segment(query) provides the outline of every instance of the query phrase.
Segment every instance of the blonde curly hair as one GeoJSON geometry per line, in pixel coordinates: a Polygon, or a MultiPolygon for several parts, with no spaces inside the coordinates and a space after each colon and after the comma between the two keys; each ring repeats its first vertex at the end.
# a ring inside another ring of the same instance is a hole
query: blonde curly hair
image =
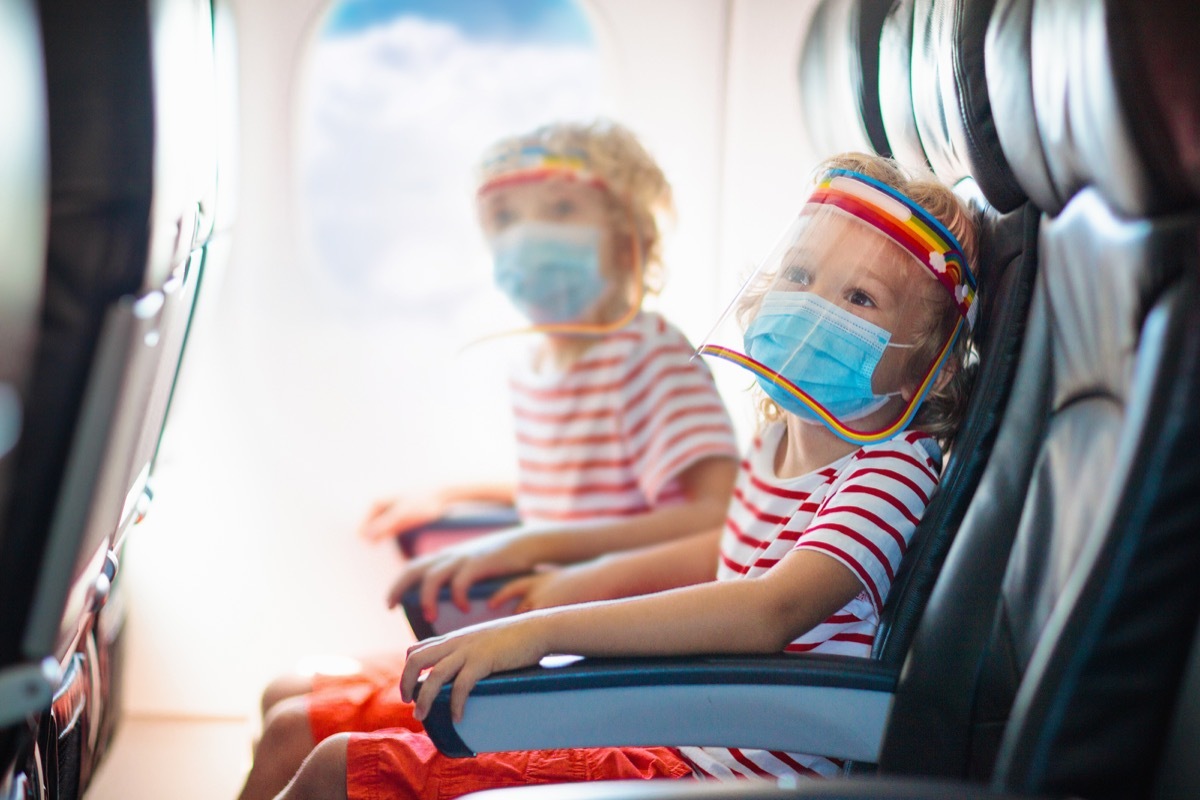
{"type": "MultiPolygon", "coordinates": [[[[814,171],[814,183],[832,169],[845,169],[865,175],[898,191],[916,203],[937,219],[955,236],[972,271],[978,276],[978,219],[972,210],[949,187],[930,172],[907,169],[892,159],[872,154],[852,152],[834,156],[822,162],[814,171]]],[[[925,431],[935,437],[944,450],[949,449],[966,408],[977,372],[977,356],[969,328],[964,325],[942,369],[949,377],[939,381],[929,390],[909,427],[925,431]]],[[[917,339],[910,364],[922,372],[932,361],[959,321],[960,315],[954,300],[946,292],[934,292],[934,324],[917,339]]],[[[761,395],[758,407],[760,425],[784,418],[783,410],[755,386],[761,395]]],[[[752,304],[744,304],[740,310],[743,314],[752,310],[752,304]]]]}
{"type": "Polygon", "coordinates": [[[502,139],[486,150],[477,170],[478,186],[483,187],[495,180],[527,168],[529,151],[576,165],[589,176],[599,180],[611,199],[613,230],[619,236],[636,235],[636,243],[641,254],[643,293],[656,294],[662,289],[665,279],[665,269],[662,259],[660,222],[675,218],[671,186],[658,164],[629,129],[611,120],[600,119],[589,122],[560,122],[544,125],[530,132],[502,139]]]}

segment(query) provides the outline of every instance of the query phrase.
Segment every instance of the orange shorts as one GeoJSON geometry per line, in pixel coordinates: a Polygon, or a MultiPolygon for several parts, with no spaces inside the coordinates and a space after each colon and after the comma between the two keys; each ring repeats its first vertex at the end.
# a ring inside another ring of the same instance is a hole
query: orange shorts
{"type": "Polygon", "coordinates": [[[412,730],[422,730],[421,724],[411,718],[412,704],[404,702],[400,697],[399,684],[405,661],[405,653],[401,652],[364,661],[361,672],[346,676],[316,675],[313,680],[313,690],[308,696],[308,717],[314,741],[319,742],[336,733],[351,732],[366,732],[389,728],[404,728],[412,730]]]}
{"type": "Polygon", "coordinates": [[[597,748],[510,752],[482,754],[473,758],[456,759],[443,756],[425,733],[402,729],[353,734],[347,746],[347,800],[450,800],[475,791],[536,784],[625,779],[690,778],[693,774],[690,765],[672,748],[597,748]]]}

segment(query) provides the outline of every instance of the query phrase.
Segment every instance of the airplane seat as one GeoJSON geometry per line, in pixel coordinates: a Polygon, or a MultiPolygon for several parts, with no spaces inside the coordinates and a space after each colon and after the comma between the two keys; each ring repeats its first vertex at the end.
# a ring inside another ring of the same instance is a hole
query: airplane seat
{"type": "Polygon", "coordinates": [[[798,67],[803,123],[814,150],[821,159],[842,152],[857,151],[890,155],[890,148],[883,125],[879,93],[879,45],[885,19],[893,0],[823,0],[816,9],[802,45],[798,67]]]}
{"type": "Polygon", "coordinates": [[[1096,210],[1063,212],[1068,198],[1079,208],[1125,202],[1126,213],[1146,214],[1122,199],[1151,181],[1134,146],[1116,133],[1143,118],[1113,94],[1101,94],[1081,76],[1092,71],[1097,84],[1126,78],[1133,62],[1096,56],[1108,33],[1095,17],[1120,11],[1119,4],[1086,3],[1065,14],[1076,24],[1089,19],[1089,38],[1080,41],[1041,4],[999,2],[988,33],[989,74],[1001,76],[993,92],[1009,101],[996,109],[997,132],[1025,187],[1045,203],[1039,252],[1040,276],[1027,348],[1042,352],[1041,376],[1035,374],[1036,359],[1023,354],[1021,370],[1032,378],[1016,389],[1015,438],[1000,437],[993,458],[996,482],[1033,476],[1024,509],[1014,509],[981,496],[978,506],[990,526],[1012,527],[1017,536],[995,608],[967,609],[960,599],[979,585],[981,572],[994,582],[994,550],[964,548],[952,557],[976,566],[946,566],[950,579],[938,585],[926,611],[931,623],[922,633],[953,629],[964,631],[958,641],[918,634],[898,686],[893,728],[884,747],[883,764],[920,774],[964,774],[983,779],[991,773],[1017,689],[1030,665],[1032,643],[1042,640],[1046,610],[1055,605],[1088,537],[1129,535],[1123,519],[1094,501],[1107,493],[1129,499],[1152,490],[1146,475],[1121,475],[1131,451],[1151,446],[1150,437],[1127,422],[1135,409],[1131,365],[1155,360],[1157,341],[1140,331],[1145,312],[1162,301],[1170,281],[1140,254],[1151,242],[1127,244],[1138,236],[1096,210]],[[1101,120],[1113,136],[1062,142],[1063,130],[1088,131],[1091,120],[1101,120]],[[1115,182],[1103,166],[1126,163],[1129,179],[1115,182]],[[1074,119],[1063,119],[1063,97],[1072,97],[1074,119]],[[1030,120],[1014,119],[1009,110],[1033,109],[1030,120]],[[1068,165],[1088,161],[1092,178],[1068,165]],[[1059,244],[1063,236],[1079,238],[1075,245],[1059,244]],[[1045,440],[1034,451],[1026,448],[1041,435],[1045,440]],[[1089,223],[1076,220],[1073,215],[1095,215],[1089,223]],[[1036,136],[1029,136],[1029,120],[1036,123],[1036,136]]]}
{"type": "MultiPolygon", "coordinates": [[[[903,661],[934,584],[984,473],[1011,390],[1025,329],[1036,268],[1038,209],[1029,201],[1013,173],[996,134],[992,102],[1004,102],[1004,95],[993,92],[994,77],[985,69],[985,37],[994,1],[969,2],[936,0],[901,0],[891,11],[890,21],[904,19],[913,39],[906,46],[894,34],[881,41],[881,60],[900,63],[907,54],[911,85],[937,87],[937,91],[913,94],[913,105],[904,116],[913,120],[909,133],[917,139],[906,149],[927,153],[930,170],[954,188],[976,214],[979,223],[978,272],[981,300],[973,336],[980,363],[975,388],[936,492],[898,570],[883,609],[874,647],[875,657],[896,665],[903,661]]],[[[896,113],[898,106],[892,103],[885,114],[885,122],[896,113]]],[[[968,534],[986,537],[986,530],[968,534]]]]}
{"type": "Polygon", "coordinates": [[[121,654],[120,546],[125,534],[145,513],[148,441],[157,442],[163,372],[173,373],[199,272],[198,201],[214,164],[207,154],[205,79],[212,57],[211,9],[208,0],[119,0],[101,5],[45,0],[38,5],[47,89],[50,183],[45,286],[24,427],[16,452],[16,482],[0,531],[0,670],[20,681],[14,702],[0,705],[5,725],[16,724],[37,749],[28,748],[13,773],[34,797],[76,798],[84,791],[114,729],[121,654]],[[185,32],[163,47],[163,28],[185,32]]]}
{"type": "MultiPolygon", "coordinates": [[[[0,277],[0,341],[5,342],[0,357],[0,550],[9,538],[7,509],[11,503],[16,481],[16,446],[26,431],[34,355],[37,346],[46,262],[47,231],[46,214],[49,192],[49,151],[43,51],[35,4],[24,0],[0,5],[0,73],[6,77],[0,84],[0,104],[5,108],[5,122],[0,137],[0,253],[4,253],[0,277]]],[[[6,712],[28,687],[28,673],[5,662],[0,662],[0,797],[25,792],[28,781],[15,773],[36,746],[21,718],[6,712]]]]}
{"type": "Polygon", "coordinates": [[[521,522],[515,507],[510,505],[494,504],[461,503],[453,507],[441,517],[426,524],[401,532],[395,539],[402,555],[409,560],[419,557],[498,529],[514,526],[521,522]]]}
{"type": "MultiPolygon", "coordinates": [[[[1054,190],[1065,200],[1061,208],[1047,208],[1041,237],[1047,298],[1057,307],[1056,320],[1078,320],[1078,336],[1054,343],[1056,368],[1063,378],[1058,403],[1092,409],[1087,427],[1062,432],[1061,449],[1114,449],[1108,486],[1088,498],[1109,528],[1095,528],[1081,546],[1074,575],[1043,578],[1043,584],[1062,583],[1061,601],[1051,610],[1032,583],[1007,577],[997,627],[1011,653],[1028,659],[996,765],[996,784],[1017,791],[1073,792],[1096,798],[1140,796],[1152,788],[1200,610],[1195,570],[1200,567],[1200,461],[1195,452],[1200,414],[1200,197],[1194,123],[1200,116],[1200,60],[1188,38],[1200,29],[1200,9],[1188,2],[1143,5],[1129,0],[1065,4],[1034,0],[1031,49],[1035,113],[1054,190]],[[1085,356],[1107,369],[1084,371],[1085,356]],[[1044,624],[1036,643],[1028,634],[1044,624]]],[[[1051,521],[1040,508],[1034,523],[1051,521]]],[[[1044,485],[1050,488],[1058,481],[1047,472],[1044,485]]]]}
{"type": "MultiPolygon", "coordinates": [[[[938,488],[898,570],[881,615],[872,655],[885,664],[902,665],[945,558],[976,492],[994,444],[1016,372],[1035,275],[1039,210],[1026,196],[1001,147],[992,108],[993,96],[1002,109],[1012,104],[1007,95],[1018,89],[1012,66],[998,80],[986,71],[985,38],[995,2],[945,2],[901,0],[860,16],[875,20],[879,92],[856,103],[837,105],[822,87],[839,85],[838,72],[859,76],[864,68],[842,48],[822,42],[823,37],[846,40],[847,3],[831,2],[819,7],[802,58],[810,79],[802,83],[810,137],[831,152],[855,147],[868,108],[895,139],[893,146],[899,160],[928,167],[955,190],[974,209],[980,222],[979,263],[981,306],[975,337],[981,365],[976,387],[938,488]],[[833,11],[840,13],[835,26],[829,23],[833,11]],[[913,91],[911,87],[928,87],[934,91],[913,91]],[[816,113],[825,106],[833,113],[816,113]]],[[[979,524],[965,534],[1001,560],[1012,537],[1005,529],[979,524]]],[[[1009,124],[1036,138],[1036,129],[1031,118],[1009,124]]],[[[861,48],[861,32],[851,28],[850,40],[861,48]]],[[[1008,497],[1022,488],[1017,484],[1005,488],[1008,497]]],[[[869,769],[866,765],[853,765],[854,772],[869,769]]]]}
{"type": "Polygon", "coordinates": [[[102,423],[112,415],[107,367],[114,362],[110,319],[138,319],[128,298],[136,295],[144,271],[151,188],[152,134],[147,60],[137,32],[145,28],[144,16],[118,6],[91,10],[46,2],[37,6],[46,85],[50,179],[48,202],[40,207],[49,224],[42,301],[22,435],[15,450],[15,479],[0,546],[0,668],[19,681],[20,693],[3,705],[4,724],[18,726],[27,745],[12,777],[34,797],[74,797],[88,780],[89,749],[104,702],[95,693],[97,658],[90,636],[95,610],[106,599],[117,564],[109,558],[111,533],[86,529],[98,456],[106,438],[102,423]]]}
{"type": "MultiPolygon", "coordinates": [[[[880,772],[967,776],[971,783],[885,778],[794,789],[727,786],[690,793],[685,786],[648,794],[636,784],[558,788],[560,798],[811,797],[864,798],[1066,796],[1079,798],[1192,797],[1197,783],[1193,668],[1200,608],[1200,537],[1200,460],[1194,450],[1200,427],[1200,204],[1194,121],[1200,117],[1200,60],[1187,39],[1198,28],[1200,9],[1185,3],[1146,5],[1130,0],[1093,0],[1065,5],[1053,0],[1000,0],[987,38],[990,43],[1027,31],[1032,100],[1049,189],[1060,199],[1042,213],[1037,286],[1016,386],[981,490],[1027,470],[1029,487],[1015,510],[995,497],[981,497],[967,515],[1016,515],[1015,540],[983,632],[953,613],[971,604],[968,585],[939,580],[901,677],[880,772]],[[961,710],[949,709],[964,680],[976,684],[961,710]],[[987,638],[982,659],[972,652],[981,633],[987,638]]],[[[966,566],[995,569],[993,554],[963,548],[960,534],[947,560],[944,575],[966,575],[966,566]]],[[[1000,128],[1008,155],[1034,155],[1015,150],[1000,128]]]]}
{"type": "Polygon", "coordinates": [[[883,127],[893,158],[903,164],[919,167],[929,163],[920,140],[914,112],[912,77],[913,19],[915,11],[914,3],[903,0],[894,0],[886,16],[880,33],[878,86],[883,127]]]}

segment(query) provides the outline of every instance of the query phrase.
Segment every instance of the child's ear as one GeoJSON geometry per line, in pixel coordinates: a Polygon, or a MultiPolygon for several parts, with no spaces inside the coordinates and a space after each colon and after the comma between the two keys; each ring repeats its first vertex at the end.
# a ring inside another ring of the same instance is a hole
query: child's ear
{"type": "MultiPolygon", "coordinates": [[[[930,389],[929,394],[937,393],[947,386],[947,385],[957,372],[960,366],[958,358],[952,354],[946,360],[938,372],[930,389]]],[[[919,384],[907,384],[901,388],[901,396],[905,402],[911,401],[919,389],[919,384]]]]}

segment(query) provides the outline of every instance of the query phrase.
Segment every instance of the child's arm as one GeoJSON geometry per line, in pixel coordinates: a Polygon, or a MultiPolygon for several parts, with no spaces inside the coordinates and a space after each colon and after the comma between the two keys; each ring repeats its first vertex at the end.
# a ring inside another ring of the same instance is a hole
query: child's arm
{"type": "Polygon", "coordinates": [[[715,527],[710,531],[648,547],[611,554],[576,565],[548,569],[515,579],[501,587],[488,601],[490,607],[501,606],[515,598],[520,598],[515,613],[550,607],[648,594],[714,580],[721,530],[715,527]]]}
{"type": "Polygon", "coordinates": [[[389,593],[389,606],[395,606],[406,591],[420,583],[422,610],[429,621],[436,619],[437,597],[442,586],[449,585],[453,602],[461,609],[468,609],[467,591],[473,583],[489,578],[528,572],[541,563],[569,564],[587,560],[603,554],[655,544],[720,526],[724,520],[737,469],[736,461],[726,457],[710,457],[697,462],[681,472],[679,478],[685,500],[617,521],[578,524],[563,528],[523,528],[501,532],[415,560],[406,566],[389,593]]]}
{"type": "MultiPolygon", "coordinates": [[[[668,542],[614,554],[574,566],[567,570],[554,570],[552,578],[540,573],[519,578],[503,586],[488,602],[493,607],[501,605],[514,597],[526,597],[531,590],[551,597],[544,597],[540,606],[563,605],[601,599],[613,599],[681,587],[714,579],[721,529],[712,530],[668,542]]],[[[388,597],[389,608],[399,606],[403,593],[394,591],[388,597]]]]}
{"type": "Polygon", "coordinates": [[[441,685],[452,680],[451,706],[454,719],[461,720],[467,696],[478,680],[492,673],[531,665],[550,653],[568,653],[589,656],[641,656],[719,653],[778,653],[790,642],[823,621],[863,590],[863,585],[850,569],[837,560],[814,551],[793,550],[765,575],[752,579],[712,582],[634,598],[547,609],[473,627],[411,646],[400,686],[404,699],[413,699],[421,671],[430,669],[417,702],[415,717],[424,720],[441,685]]]}
{"type": "Polygon", "coordinates": [[[392,538],[408,530],[433,521],[442,516],[455,503],[474,502],[510,505],[514,502],[515,489],[511,484],[489,484],[452,486],[425,493],[397,495],[376,501],[371,505],[359,528],[359,535],[370,541],[380,541],[392,538]]]}

